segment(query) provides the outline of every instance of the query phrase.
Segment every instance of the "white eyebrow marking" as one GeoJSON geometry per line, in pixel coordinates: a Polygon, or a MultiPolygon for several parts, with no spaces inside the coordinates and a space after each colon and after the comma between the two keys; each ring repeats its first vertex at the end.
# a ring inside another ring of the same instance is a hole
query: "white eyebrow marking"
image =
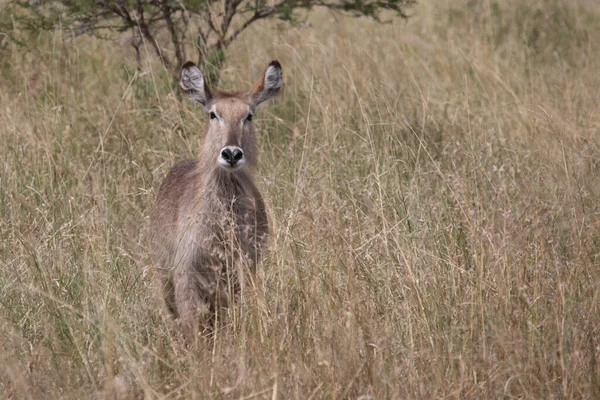
{"type": "Polygon", "coordinates": [[[216,110],[216,105],[214,105],[209,109],[209,113],[214,113],[217,117],[220,123],[223,124],[224,122],[222,118],[216,110]]]}
{"type": "Polygon", "coordinates": [[[247,115],[243,118],[241,119],[240,124],[243,125],[246,121],[249,116],[253,116],[254,115],[254,111],[253,111],[252,107],[248,106],[248,110],[247,115]]]}

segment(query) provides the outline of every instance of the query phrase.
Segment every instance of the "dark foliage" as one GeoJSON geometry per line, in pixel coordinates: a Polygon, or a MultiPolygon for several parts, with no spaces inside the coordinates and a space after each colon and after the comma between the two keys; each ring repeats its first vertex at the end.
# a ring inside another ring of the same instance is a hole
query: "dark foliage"
{"type": "MultiPolygon", "coordinates": [[[[141,44],[145,41],[166,67],[175,70],[188,59],[187,50],[193,47],[197,54],[198,62],[206,68],[210,78],[224,61],[223,50],[237,38],[245,29],[258,20],[274,17],[289,22],[297,21],[300,11],[319,6],[351,13],[356,16],[367,16],[378,19],[384,9],[406,18],[406,9],[416,0],[282,0],[271,2],[264,0],[74,0],[13,0],[8,2],[11,16],[10,24],[18,23],[21,29],[32,31],[66,29],[75,37],[85,34],[101,35],[105,31],[132,32],[132,43],[139,61],[141,44]]],[[[10,32],[10,28],[5,25],[0,31],[10,32]]]]}

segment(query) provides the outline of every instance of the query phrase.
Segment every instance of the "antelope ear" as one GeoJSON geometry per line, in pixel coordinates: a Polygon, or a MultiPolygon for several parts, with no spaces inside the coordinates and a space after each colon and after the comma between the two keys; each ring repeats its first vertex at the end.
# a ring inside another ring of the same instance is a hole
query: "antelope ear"
{"type": "Polygon", "coordinates": [[[264,76],[259,79],[252,88],[249,93],[252,103],[256,106],[263,102],[273,98],[278,95],[283,84],[283,77],[281,65],[277,60],[273,60],[269,64],[264,72],[264,76]]]}
{"type": "Polygon", "coordinates": [[[206,83],[202,73],[198,67],[192,62],[186,62],[183,66],[180,72],[180,78],[179,85],[191,100],[202,105],[202,106],[206,108],[212,99],[212,95],[210,89],[206,83]]]}

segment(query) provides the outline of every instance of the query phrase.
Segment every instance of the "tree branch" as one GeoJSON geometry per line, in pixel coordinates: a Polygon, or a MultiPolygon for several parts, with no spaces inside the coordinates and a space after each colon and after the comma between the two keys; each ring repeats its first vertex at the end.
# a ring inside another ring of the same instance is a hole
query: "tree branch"
{"type": "Polygon", "coordinates": [[[266,18],[274,14],[278,10],[276,9],[284,3],[280,3],[276,5],[271,7],[265,7],[257,11],[236,30],[227,38],[223,40],[219,48],[226,47],[242,33],[246,28],[257,20],[266,18]]]}
{"type": "Polygon", "coordinates": [[[179,66],[183,65],[183,59],[182,55],[180,42],[171,16],[171,8],[168,4],[168,0],[161,0],[161,7],[164,19],[167,25],[175,51],[175,55],[178,65],[179,66]]]}
{"type": "Polygon", "coordinates": [[[232,20],[236,13],[237,8],[242,1],[243,0],[225,0],[224,9],[225,7],[225,13],[222,21],[221,30],[222,35],[221,36],[220,41],[224,41],[232,20]]]}
{"type": "MultiPolygon", "coordinates": [[[[157,42],[151,33],[149,27],[144,19],[144,10],[142,0],[137,0],[137,25],[144,38],[149,41],[155,52],[165,67],[170,68],[171,64],[170,60],[164,55],[159,46],[157,42]]],[[[122,8],[126,11],[125,7],[122,8]]],[[[131,17],[128,18],[131,20],[131,17]]]]}

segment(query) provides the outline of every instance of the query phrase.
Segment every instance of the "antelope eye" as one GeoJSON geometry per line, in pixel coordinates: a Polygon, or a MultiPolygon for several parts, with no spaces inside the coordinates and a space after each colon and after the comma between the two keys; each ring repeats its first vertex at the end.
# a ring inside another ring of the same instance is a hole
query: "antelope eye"
{"type": "Polygon", "coordinates": [[[247,122],[251,122],[253,117],[253,116],[252,114],[248,114],[247,118],[246,119],[247,122]]]}
{"type": "Polygon", "coordinates": [[[210,119],[213,120],[217,118],[216,114],[214,112],[210,112],[209,115],[210,119]]]}

